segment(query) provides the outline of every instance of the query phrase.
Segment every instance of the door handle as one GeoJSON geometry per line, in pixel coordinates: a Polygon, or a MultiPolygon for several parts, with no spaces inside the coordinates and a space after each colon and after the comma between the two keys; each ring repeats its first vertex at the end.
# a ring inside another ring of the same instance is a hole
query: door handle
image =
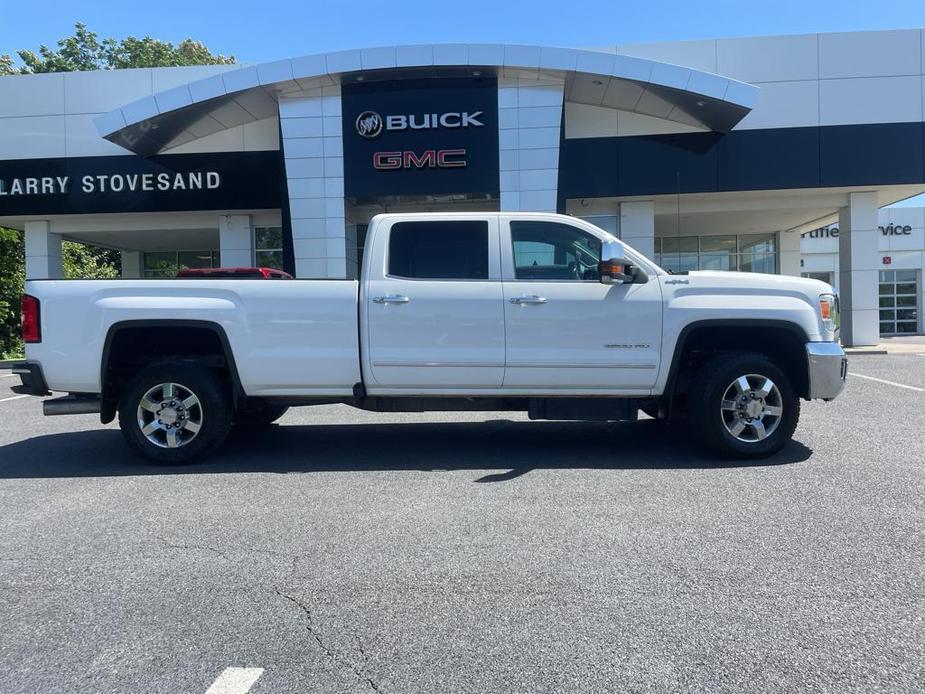
{"type": "Polygon", "coordinates": [[[410,301],[409,297],[402,295],[389,295],[385,296],[373,297],[373,303],[384,304],[400,304],[409,303],[410,301]]]}
{"type": "Polygon", "coordinates": [[[526,296],[514,297],[510,299],[510,302],[514,304],[543,304],[547,303],[547,298],[536,295],[530,295],[526,296]]]}

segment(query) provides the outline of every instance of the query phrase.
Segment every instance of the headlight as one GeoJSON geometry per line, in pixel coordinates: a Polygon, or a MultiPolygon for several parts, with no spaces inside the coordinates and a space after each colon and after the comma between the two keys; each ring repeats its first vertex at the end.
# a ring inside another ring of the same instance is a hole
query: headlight
{"type": "Polygon", "coordinates": [[[819,302],[820,314],[824,328],[829,332],[837,333],[840,327],[839,304],[837,295],[833,294],[822,294],[819,298],[819,302]]]}

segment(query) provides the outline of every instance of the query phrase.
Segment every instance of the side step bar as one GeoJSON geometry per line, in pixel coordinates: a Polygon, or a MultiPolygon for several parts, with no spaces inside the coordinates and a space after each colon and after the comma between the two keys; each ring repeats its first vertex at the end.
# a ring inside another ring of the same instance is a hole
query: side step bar
{"type": "Polygon", "coordinates": [[[96,414],[100,412],[101,408],[101,402],[99,398],[95,397],[91,397],[68,395],[68,396],[47,400],[43,402],[43,412],[45,416],[62,415],[91,414],[96,414]]]}

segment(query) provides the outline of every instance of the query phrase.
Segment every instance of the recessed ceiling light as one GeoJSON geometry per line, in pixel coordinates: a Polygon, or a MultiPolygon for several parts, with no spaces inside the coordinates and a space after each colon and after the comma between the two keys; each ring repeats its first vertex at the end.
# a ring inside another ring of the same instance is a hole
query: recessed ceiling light
{"type": "Polygon", "coordinates": [[[365,76],[361,75],[359,75],[356,77],[356,81],[361,82],[365,80],[365,76]]]}
{"type": "Polygon", "coordinates": [[[481,76],[481,74],[482,74],[480,70],[474,70],[472,73],[473,76],[481,76]]]}
{"type": "Polygon", "coordinates": [[[705,105],[705,101],[701,100],[698,100],[695,104],[699,107],[701,107],[705,105]]]}

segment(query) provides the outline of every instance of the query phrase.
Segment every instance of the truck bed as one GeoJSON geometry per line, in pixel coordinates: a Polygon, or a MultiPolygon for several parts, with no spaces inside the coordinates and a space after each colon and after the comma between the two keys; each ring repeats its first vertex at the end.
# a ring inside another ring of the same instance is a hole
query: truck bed
{"type": "Polygon", "coordinates": [[[222,327],[247,396],[285,396],[289,395],[348,396],[360,378],[358,323],[358,283],[353,280],[298,280],[282,282],[221,279],[123,279],[119,280],[33,280],[26,282],[26,293],[41,299],[43,342],[29,346],[30,358],[41,361],[47,381],[58,391],[100,393],[101,381],[100,365],[114,326],[132,323],[139,325],[160,321],[209,322],[222,327]]]}

